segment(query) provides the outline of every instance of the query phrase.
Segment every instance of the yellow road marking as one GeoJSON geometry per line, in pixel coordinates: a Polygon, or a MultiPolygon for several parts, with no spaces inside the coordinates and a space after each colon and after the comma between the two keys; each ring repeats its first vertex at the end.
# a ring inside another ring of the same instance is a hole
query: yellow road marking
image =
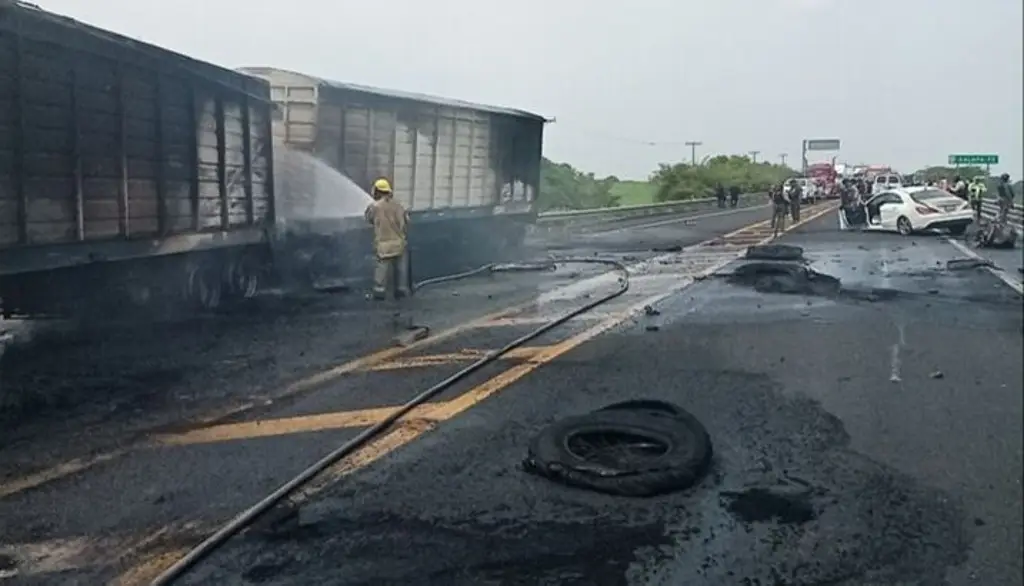
{"type": "MultiPolygon", "coordinates": [[[[697,279],[683,279],[677,286],[632,305],[626,310],[582,332],[549,347],[536,354],[531,361],[513,367],[505,371],[449,401],[421,406],[415,419],[400,421],[387,433],[375,439],[351,456],[334,465],[289,498],[292,507],[308,500],[346,475],[370,464],[419,438],[445,420],[452,418],[499,392],[541,366],[548,363],[601,334],[623,323],[643,310],[645,306],[654,304],[684,289],[697,279]]],[[[123,575],[116,583],[122,586],[140,585],[150,581],[189,550],[183,547],[149,557],[123,575]],[[132,577],[131,581],[125,581],[125,577],[132,577]]],[[[787,227],[785,231],[790,231],[829,212],[832,208],[809,214],[806,218],[787,227]]],[[[732,258],[706,268],[699,276],[710,274],[733,261],[732,258]]],[[[740,233],[738,229],[725,237],[740,233]]],[[[767,242],[770,237],[759,242],[767,242]]]]}
{"type": "MultiPolygon", "coordinates": [[[[465,331],[477,328],[487,323],[531,307],[535,302],[528,301],[463,323],[403,347],[392,347],[383,349],[291,383],[267,399],[277,400],[309,391],[347,374],[368,368],[414,350],[454,336],[465,331]]],[[[76,474],[100,464],[120,458],[137,449],[144,447],[149,442],[147,437],[126,448],[111,450],[92,457],[76,458],[16,479],[0,483],[0,499],[76,474]]],[[[265,401],[251,401],[209,413],[201,417],[179,421],[178,425],[200,425],[213,424],[228,418],[240,415],[263,405],[265,401]]]]}
{"type": "MultiPolygon", "coordinates": [[[[363,371],[369,372],[405,369],[439,365],[478,360],[491,351],[472,349],[464,349],[454,353],[417,356],[398,358],[367,367],[363,371]]],[[[500,358],[506,360],[527,359],[544,349],[544,345],[534,347],[521,347],[505,354],[500,358]]]]}
{"type": "MultiPolygon", "coordinates": [[[[379,407],[366,409],[334,412],[274,419],[265,419],[238,423],[217,425],[181,433],[162,436],[155,438],[158,444],[169,446],[180,446],[295,434],[338,429],[366,427],[377,423],[392,414],[398,408],[394,407],[379,407]]],[[[409,417],[418,417],[423,415],[414,410],[409,417]]]]}

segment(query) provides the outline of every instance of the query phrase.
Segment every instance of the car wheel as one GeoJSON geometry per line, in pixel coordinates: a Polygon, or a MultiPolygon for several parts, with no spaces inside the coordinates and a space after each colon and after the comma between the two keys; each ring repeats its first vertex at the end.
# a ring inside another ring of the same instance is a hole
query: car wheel
{"type": "Polygon", "coordinates": [[[904,236],[910,236],[913,232],[913,227],[908,218],[902,216],[897,219],[897,229],[900,234],[904,236]]]}

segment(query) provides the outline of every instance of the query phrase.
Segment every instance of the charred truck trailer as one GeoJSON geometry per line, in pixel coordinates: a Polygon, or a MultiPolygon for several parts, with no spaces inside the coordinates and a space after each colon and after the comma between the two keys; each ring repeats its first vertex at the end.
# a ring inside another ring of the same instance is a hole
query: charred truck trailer
{"type": "Polygon", "coordinates": [[[266,83],[252,77],[198,61],[17,2],[0,0],[0,297],[5,315],[46,313],[73,308],[95,311],[101,303],[143,302],[167,294],[209,307],[223,294],[251,295],[267,259],[266,228],[274,223],[271,123],[272,103],[266,83]]]}
{"type": "Polygon", "coordinates": [[[332,186],[304,165],[301,153],[340,172],[366,192],[379,176],[392,181],[397,199],[412,213],[411,241],[413,272],[420,278],[505,258],[521,244],[528,225],[535,220],[544,118],[527,112],[338,82],[276,68],[254,67],[241,70],[268,81],[275,104],[275,134],[279,234],[289,245],[279,247],[280,255],[297,260],[292,266],[310,266],[314,272],[336,272],[340,276],[369,275],[369,230],[360,216],[340,219],[324,201],[353,195],[329,192],[332,186]]]}
{"type": "MultiPolygon", "coordinates": [[[[169,300],[210,308],[227,296],[250,297],[267,278],[297,267],[276,253],[282,241],[305,263],[358,271],[370,244],[362,218],[318,218],[302,205],[302,172],[291,166],[287,177],[275,182],[275,145],[307,152],[352,177],[364,189],[376,175],[388,176],[417,219],[411,236],[413,252],[446,262],[473,262],[466,252],[488,256],[520,238],[534,216],[544,119],[530,114],[325,82],[263,68],[260,77],[217,67],[17,2],[0,0],[0,301],[4,315],[76,312],[169,300]],[[278,212],[279,207],[295,211],[294,218],[278,212]]],[[[433,263],[417,257],[414,262],[424,270],[433,263]]]]}

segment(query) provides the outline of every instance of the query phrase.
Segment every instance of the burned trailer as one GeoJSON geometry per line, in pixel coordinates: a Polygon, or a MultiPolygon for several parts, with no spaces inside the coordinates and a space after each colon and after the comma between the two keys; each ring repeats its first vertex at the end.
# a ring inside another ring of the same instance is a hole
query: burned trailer
{"type": "Polygon", "coordinates": [[[368,278],[371,237],[361,214],[366,202],[355,208],[345,203],[346,214],[332,213],[322,199],[352,195],[325,193],[325,184],[310,185],[317,173],[307,167],[326,164],[356,184],[361,192],[368,192],[374,180],[383,176],[393,183],[396,198],[411,211],[412,225],[410,231],[413,271],[417,277],[432,276],[467,266],[508,258],[523,242],[528,225],[536,220],[536,198],[539,186],[544,117],[529,112],[333,81],[285,70],[266,67],[248,67],[240,71],[267,79],[277,108],[274,126],[280,235],[293,258],[313,259],[314,274],[339,270],[341,277],[368,278]]]}
{"type": "Polygon", "coordinates": [[[0,0],[0,297],[5,315],[49,313],[82,310],[95,315],[105,303],[119,310],[125,301],[142,304],[171,299],[207,307],[218,304],[225,295],[251,296],[265,271],[268,256],[267,231],[274,217],[271,123],[272,103],[267,82],[109,32],[23,3],[0,0]]]}

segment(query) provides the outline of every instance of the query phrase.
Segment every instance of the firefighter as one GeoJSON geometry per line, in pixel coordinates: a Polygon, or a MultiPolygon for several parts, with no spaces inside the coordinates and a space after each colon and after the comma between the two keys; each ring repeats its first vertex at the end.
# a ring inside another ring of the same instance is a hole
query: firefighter
{"type": "Polygon", "coordinates": [[[1000,176],[997,188],[998,202],[999,208],[997,220],[1000,224],[1006,224],[1008,220],[1008,215],[1012,208],[1015,195],[1013,187],[1010,183],[1010,175],[1005,173],[1000,176]]]}
{"type": "Polygon", "coordinates": [[[968,189],[969,191],[970,203],[975,215],[975,221],[980,222],[982,215],[982,204],[984,196],[987,190],[983,176],[977,176],[972,179],[968,189]]]}
{"type": "Polygon", "coordinates": [[[364,216],[373,227],[374,233],[374,250],[376,261],[374,280],[373,297],[378,300],[387,299],[389,286],[397,299],[409,294],[408,272],[407,237],[409,222],[408,212],[394,198],[390,182],[383,177],[373,183],[371,194],[374,200],[366,209],[364,216]]]}

